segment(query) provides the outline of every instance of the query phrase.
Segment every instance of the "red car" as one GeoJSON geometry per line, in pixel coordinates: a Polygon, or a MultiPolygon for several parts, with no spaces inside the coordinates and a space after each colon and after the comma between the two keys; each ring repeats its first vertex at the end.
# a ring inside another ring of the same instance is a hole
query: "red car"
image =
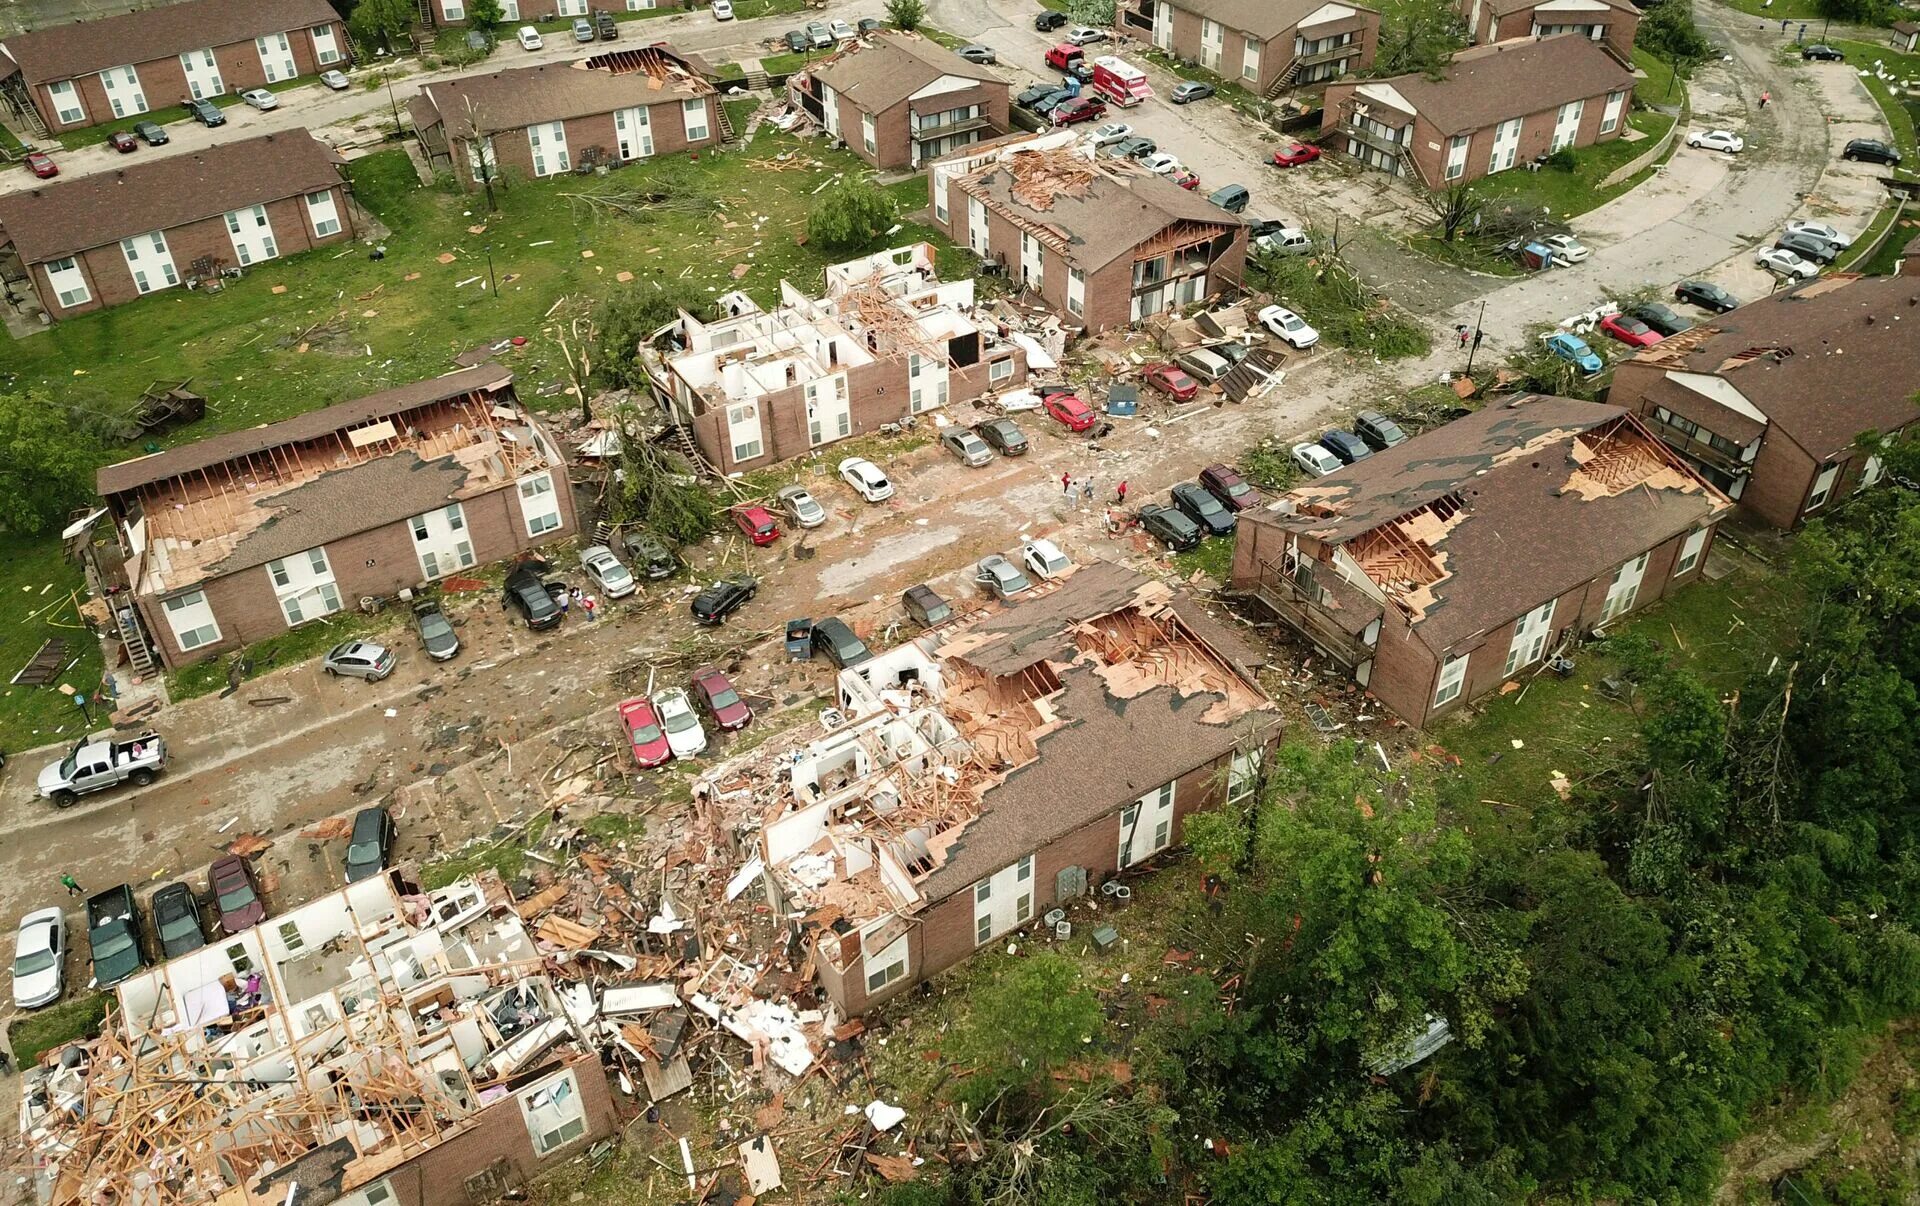
{"type": "Polygon", "coordinates": [[[107,141],[110,146],[120,153],[129,153],[137,149],[139,143],[133,134],[127,131],[115,131],[108,136],[107,141]]]}
{"type": "Polygon", "coordinates": [[[1052,110],[1050,119],[1054,126],[1066,126],[1100,118],[1105,115],[1106,107],[1102,101],[1095,97],[1084,95],[1063,102],[1052,110]]]}
{"type": "Polygon", "coordinates": [[[698,702],[709,714],[718,728],[729,731],[744,729],[752,719],[751,709],[741,698],[725,674],[718,667],[708,666],[696,671],[692,678],[693,693],[698,702]]]}
{"type": "Polygon", "coordinates": [[[209,884],[215,897],[220,928],[227,935],[237,934],[260,923],[266,916],[266,907],[259,895],[251,867],[244,858],[229,854],[213,863],[209,870],[209,884]]]}
{"type": "Polygon", "coordinates": [[[1201,486],[1210,493],[1231,511],[1238,512],[1253,509],[1261,504],[1262,498],[1260,492],[1244,480],[1236,470],[1226,464],[1214,464],[1203,469],[1198,479],[1201,486]]]}
{"type": "Polygon", "coordinates": [[[1050,416],[1073,432],[1083,432],[1092,428],[1097,420],[1097,414],[1072,392],[1060,392],[1046,395],[1042,401],[1043,408],[1050,416]]]}
{"type": "Polygon", "coordinates": [[[780,533],[774,517],[766,508],[758,506],[735,507],[732,512],[735,523],[743,533],[747,534],[754,545],[759,546],[769,545],[777,539],[780,533]]]}
{"type": "Polygon", "coordinates": [[[1295,143],[1273,153],[1272,162],[1277,167],[1286,168],[1303,165],[1321,157],[1322,151],[1320,147],[1312,144],[1295,143]]]}
{"type": "Polygon", "coordinates": [[[1611,314],[1601,321],[1600,328],[1608,335],[1630,346],[1641,348],[1652,346],[1662,341],[1662,336],[1640,320],[1620,314],[1611,314]]]}
{"type": "Polygon", "coordinates": [[[1198,383],[1175,365],[1162,363],[1150,366],[1145,370],[1145,380],[1147,384],[1168,394],[1176,401],[1184,402],[1195,398],[1199,388],[1198,383]]]}
{"type": "Polygon", "coordinates": [[[59,175],[59,169],[52,159],[44,152],[29,152],[26,156],[25,161],[31,172],[37,177],[45,179],[59,175]]]}
{"type": "Polygon", "coordinates": [[[1065,71],[1084,61],[1084,52],[1082,48],[1068,43],[1054,45],[1045,55],[1045,61],[1048,66],[1065,71]]]}
{"type": "Polygon", "coordinates": [[[636,697],[625,700],[617,706],[617,711],[636,763],[644,770],[659,767],[672,759],[671,749],[651,701],[645,697],[636,697]]]}
{"type": "Polygon", "coordinates": [[[1169,178],[1180,187],[1189,191],[1197,190],[1201,179],[1194,173],[1184,168],[1178,169],[1169,178]]]}

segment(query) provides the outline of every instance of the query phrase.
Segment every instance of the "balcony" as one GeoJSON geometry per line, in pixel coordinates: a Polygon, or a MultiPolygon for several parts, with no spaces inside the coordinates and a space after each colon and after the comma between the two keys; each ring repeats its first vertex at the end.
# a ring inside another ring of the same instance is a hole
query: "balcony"
{"type": "Polygon", "coordinates": [[[1355,41],[1326,50],[1314,53],[1296,55],[1295,60],[1302,69],[1353,57],[1360,52],[1361,42],[1355,41]]]}
{"type": "Polygon", "coordinates": [[[1667,446],[1687,459],[1709,466],[1734,477],[1746,476],[1752,472],[1752,463],[1741,459],[1739,453],[1730,453],[1713,445],[1700,435],[1694,435],[1661,420],[1650,413],[1643,417],[1648,428],[1667,446]]]}
{"type": "Polygon", "coordinates": [[[1369,146],[1395,156],[1399,156],[1408,153],[1408,144],[1350,119],[1341,122],[1338,127],[1341,132],[1350,136],[1369,146]]]}
{"type": "MultiPolygon", "coordinates": [[[[1257,600],[1276,616],[1349,671],[1374,657],[1375,651],[1334,617],[1317,598],[1317,592],[1294,581],[1271,563],[1261,562],[1257,580],[1233,582],[1228,594],[1257,600]]],[[[1357,626],[1365,629],[1367,620],[1378,619],[1380,610],[1376,604],[1371,611],[1357,626]]],[[[1343,594],[1351,596],[1354,603],[1362,601],[1359,593],[1349,588],[1343,594]]]]}
{"type": "Polygon", "coordinates": [[[984,129],[991,129],[992,125],[990,118],[983,114],[979,116],[937,124],[927,123],[910,123],[910,137],[915,141],[923,142],[947,137],[954,134],[984,129]]]}

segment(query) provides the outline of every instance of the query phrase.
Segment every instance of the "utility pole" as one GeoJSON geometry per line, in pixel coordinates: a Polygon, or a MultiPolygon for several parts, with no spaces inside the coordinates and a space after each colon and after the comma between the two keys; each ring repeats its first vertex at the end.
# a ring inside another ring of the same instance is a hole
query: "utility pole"
{"type": "Polygon", "coordinates": [[[1475,325],[1469,349],[1469,355],[1464,374],[1470,378],[1472,371],[1474,359],[1481,341],[1486,304],[1486,300],[1483,298],[1475,325]]]}
{"type": "Polygon", "coordinates": [[[491,242],[488,242],[485,247],[487,257],[489,282],[490,291],[494,299],[498,301],[498,288],[495,273],[491,242]]]}
{"type": "Polygon", "coordinates": [[[394,64],[389,63],[383,73],[396,130],[396,137],[404,137],[404,131],[398,111],[397,102],[393,88],[393,74],[394,64]]]}

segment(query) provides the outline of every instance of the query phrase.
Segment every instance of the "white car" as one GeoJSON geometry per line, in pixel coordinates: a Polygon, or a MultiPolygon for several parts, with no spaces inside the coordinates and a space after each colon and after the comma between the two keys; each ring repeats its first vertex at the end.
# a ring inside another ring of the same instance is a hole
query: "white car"
{"type": "Polygon", "coordinates": [[[1738,153],[1744,150],[1744,142],[1741,137],[1727,130],[1712,130],[1691,132],[1687,137],[1686,142],[1689,147],[1730,153],[1738,153]]]}
{"type": "Polygon", "coordinates": [[[241,99],[254,109],[264,111],[276,109],[278,105],[276,96],[267,90],[255,88],[243,91],[239,94],[241,99]]]}
{"type": "Polygon", "coordinates": [[[1819,267],[1789,250],[1771,247],[1762,247],[1755,252],[1755,263],[1777,275],[1796,280],[1806,280],[1818,276],[1819,267]]]}
{"type": "Polygon", "coordinates": [[[1829,224],[1797,219],[1787,222],[1785,229],[1787,234],[1804,234],[1835,245],[1840,248],[1849,247],[1854,240],[1855,236],[1847,234],[1829,224]]]}
{"type": "Polygon", "coordinates": [[[1315,250],[1312,238],[1303,229],[1283,227],[1274,232],[1257,236],[1253,241],[1253,248],[1257,254],[1277,256],[1309,255],[1315,250]]]}
{"type": "Polygon", "coordinates": [[[1345,466],[1336,456],[1318,443],[1309,442],[1294,445],[1291,449],[1292,460],[1301,470],[1314,477],[1324,477],[1339,471],[1345,466]]]}
{"type": "Polygon", "coordinates": [[[1072,563],[1056,545],[1045,539],[1037,539],[1023,545],[1021,551],[1023,564],[1041,579],[1055,579],[1072,567],[1072,563]]]}
{"type": "Polygon", "coordinates": [[[834,20],[829,23],[829,32],[836,42],[842,42],[855,39],[857,35],[855,28],[844,20],[834,20]]]}
{"type": "Polygon", "coordinates": [[[56,906],[31,912],[20,921],[16,938],[16,955],[13,967],[13,998],[17,1008],[34,1009],[53,1003],[62,994],[66,948],[63,911],[56,906]]]}
{"type": "Polygon", "coordinates": [[[1558,234],[1543,238],[1541,242],[1551,253],[1553,261],[1560,266],[1567,266],[1587,260],[1591,254],[1590,250],[1570,234],[1558,234]]]}
{"type": "Polygon", "coordinates": [[[1154,152],[1139,160],[1140,164],[1148,170],[1160,175],[1170,175],[1181,168],[1180,160],[1168,152],[1154,152]]]}
{"type": "Polygon", "coordinates": [[[349,89],[350,81],[344,72],[330,69],[321,73],[318,78],[321,83],[328,88],[336,91],[349,89]]]}
{"type": "Polygon", "coordinates": [[[516,36],[519,43],[524,50],[531,51],[542,49],[544,44],[539,32],[533,25],[523,25],[517,31],[516,36]]]}
{"type": "Polygon", "coordinates": [[[712,14],[716,20],[724,21],[733,19],[734,13],[730,0],[712,0],[711,9],[712,14]]]}
{"type": "Polygon", "coordinates": [[[1316,345],[1319,337],[1318,332],[1291,310],[1277,305],[1270,305],[1258,312],[1258,320],[1273,335],[1297,349],[1304,351],[1316,345]]]}
{"type": "Polygon", "coordinates": [[[855,457],[846,459],[839,463],[838,470],[840,477],[866,501],[872,503],[883,502],[894,495],[894,486],[877,466],[863,458],[855,457]]]}
{"type": "Polygon", "coordinates": [[[1095,147],[1104,146],[1124,140],[1133,134],[1133,129],[1129,123],[1115,122],[1099,126],[1092,132],[1091,141],[1095,147]]]}
{"type": "Polygon", "coordinates": [[[1072,26],[1066,33],[1065,42],[1077,46],[1084,46],[1109,41],[1108,31],[1095,27],[1081,26],[1072,26]]]}
{"type": "Polygon", "coordinates": [[[677,758],[689,758],[704,752],[707,747],[707,737],[686,691],[676,688],[657,692],[652,698],[655,710],[666,736],[670,751],[677,758]]]}
{"type": "Polygon", "coordinates": [[[798,526],[804,528],[814,528],[826,523],[827,513],[804,487],[796,484],[784,487],[777,492],[776,501],[788,517],[798,526]]]}
{"type": "Polygon", "coordinates": [[[632,594],[637,588],[637,583],[626,566],[622,564],[609,548],[603,545],[595,545],[581,549],[579,556],[585,574],[607,598],[616,599],[632,594]]]}

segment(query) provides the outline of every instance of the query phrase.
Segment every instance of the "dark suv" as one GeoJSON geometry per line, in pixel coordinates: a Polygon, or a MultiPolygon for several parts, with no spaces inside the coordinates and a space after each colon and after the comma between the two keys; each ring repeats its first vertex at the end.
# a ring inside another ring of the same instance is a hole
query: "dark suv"
{"type": "Polygon", "coordinates": [[[394,824],[385,807],[375,805],[361,810],[355,817],[344,860],[345,879],[349,883],[371,878],[386,868],[395,832],[394,824]]]}
{"type": "Polygon", "coordinates": [[[506,581],[502,606],[519,612],[529,628],[537,630],[551,629],[562,623],[565,614],[557,604],[549,587],[542,579],[538,567],[533,563],[523,563],[511,572],[506,581]]]}
{"type": "Polygon", "coordinates": [[[140,940],[136,903],[131,886],[123,884],[89,898],[86,905],[90,956],[96,986],[104,990],[129,978],[149,964],[140,940]]]}
{"type": "Polygon", "coordinates": [[[1363,410],[1356,413],[1353,430],[1370,447],[1379,452],[1407,441],[1408,437],[1402,428],[1393,420],[1373,410],[1363,410]]]}
{"type": "Polygon", "coordinates": [[[188,99],[183,102],[183,106],[193,119],[210,128],[225,125],[227,118],[212,101],[201,99],[188,99]]]}
{"type": "Polygon", "coordinates": [[[814,652],[823,654],[839,669],[871,660],[871,652],[861,639],[839,617],[827,617],[816,622],[811,633],[814,652]]]}
{"type": "Polygon", "coordinates": [[[1823,44],[1816,44],[1802,48],[1802,61],[1821,61],[1844,62],[1845,58],[1844,54],[1831,46],[1823,44]]]}
{"type": "Polygon", "coordinates": [[[618,24],[611,13],[603,10],[596,13],[596,22],[598,35],[601,40],[616,40],[618,36],[618,24]]]}
{"type": "Polygon", "coordinates": [[[1888,166],[1899,166],[1903,159],[1896,149],[1886,143],[1869,139],[1855,139],[1848,142],[1843,150],[1842,159],[1875,163],[1888,166]]]}
{"type": "Polygon", "coordinates": [[[742,575],[719,581],[696,595],[690,605],[694,621],[705,626],[716,626],[724,622],[727,616],[751,599],[757,591],[757,581],[749,576],[742,575]]]}

